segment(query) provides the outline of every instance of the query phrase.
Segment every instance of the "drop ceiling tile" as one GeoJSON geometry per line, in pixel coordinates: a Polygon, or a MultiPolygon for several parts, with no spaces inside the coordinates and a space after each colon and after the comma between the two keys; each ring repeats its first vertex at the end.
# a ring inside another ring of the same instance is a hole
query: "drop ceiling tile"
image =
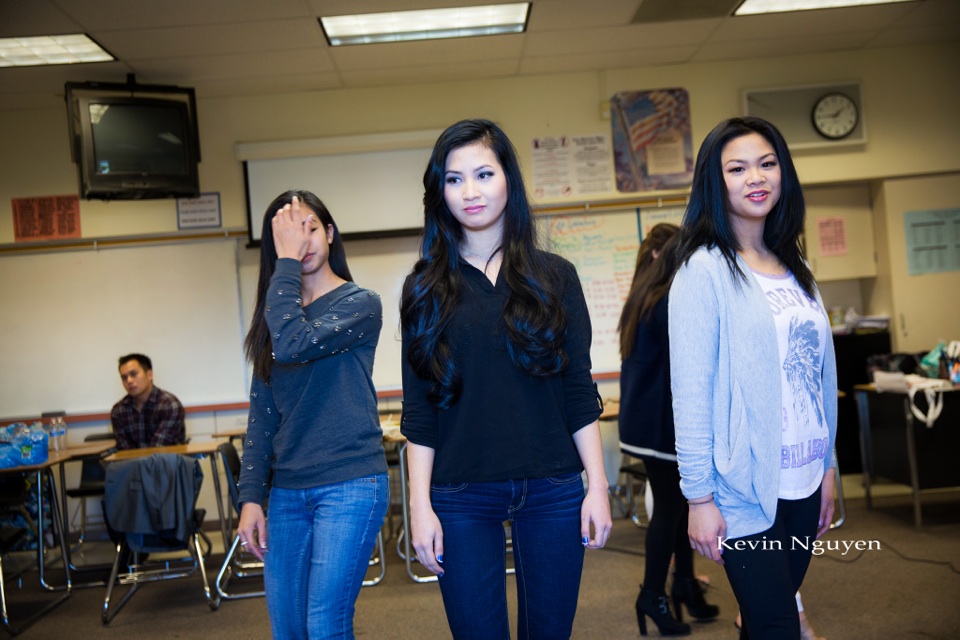
{"type": "Polygon", "coordinates": [[[526,36],[525,56],[541,56],[616,51],[664,46],[671,47],[697,44],[716,30],[721,20],[699,20],[682,23],[645,24],[616,27],[598,28],[531,33],[526,36]]]}
{"type": "MultiPolygon", "coordinates": [[[[452,6],[468,6],[489,4],[493,1],[473,0],[458,2],[447,0],[307,0],[306,4],[316,16],[330,16],[377,13],[395,11],[418,10],[438,8],[446,8],[452,6]]],[[[514,0],[495,0],[499,3],[506,3],[514,0]]]]}
{"type": "Polygon", "coordinates": [[[254,77],[234,78],[217,78],[202,80],[195,87],[198,98],[223,97],[242,95],[254,95],[295,93],[299,92],[328,90],[343,87],[338,73],[323,73],[321,74],[289,75],[271,75],[254,77]]]}
{"type": "Polygon", "coordinates": [[[79,23],[47,0],[33,0],[26,2],[19,2],[15,0],[3,0],[0,4],[0,37],[11,37],[62,34],[84,32],[79,23]]]}
{"type": "Polygon", "coordinates": [[[697,51],[695,46],[686,46],[682,47],[661,47],[653,49],[639,49],[602,53],[562,55],[558,56],[527,57],[521,62],[520,73],[525,74],[560,73],[570,71],[587,71],[595,69],[609,69],[680,63],[687,61],[697,51]]]}
{"type": "Polygon", "coordinates": [[[712,42],[736,42],[746,39],[769,39],[799,37],[816,37],[824,34],[875,31],[893,25],[911,10],[910,3],[902,3],[851,8],[803,11],[734,17],[729,18],[723,21],[711,38],[712,42]]]}
{"type": "Polygon", "coordinates": [[[529,33],[562,29],[573,29],[603,26],[621,26],[630,24],[639,4],[637,0],[545,0],[533,2],[528,28],[529,33]]]}
{"type": "Polygon", "coordinates": [[[341,73],[345,87],[356,87],[405,84],[415,84],[454,81],[463,81],[494,78],[517,75],[517,63],[509,60],[495,61],[482,66],[467,64],[442,64],[419,67],[409,67],[394,69],[359,70],[341,73]]]}
{"type": "Polygon", "coordinates": [[[960,25],[955,24],[945,24],[909,27],[900,26],[883,30],[868,41],[867,45],[873,47],[884,47],[913,45],[936,42],[947,42],[960,40],[960,25]]]}
{"type": "MultiPolygon", "coordinates": [[[[56,5],[89,29],[130,29],[246,22],[310,16],[309,10],[302,0],[142,0],[56,0],[56,5]]],[[[28,0],[32,2],[46,2],[53,4],[50,0],[28,0]]]]}
{"type": "Polygon", "coordinates": [[[167,83],[188,84],[207,79],[242,78],[250,76],[322,74],[334,71],[328,61],[318,54],[300,51],[274,52],[207,56],[196,58],[185,58],[155,59],[131,62],[140,83],[167,83]]]}
{"type": "MultiPolygon", "coordinates": [[[[897,21],[896,27],[939,26],[950,24],[955,26],[960,25],[960,3],[956,0],[924,0],[920,2],[909,3],[910,11],[897,21]]],[[[959,37],[960,29],[956,29],[959,37]]]]}
{"type": "Polygon", "coordinates": [[[760,39],[744,40],[733,45],[727,42],[709,42],[700,47],[691,60],[696,62],[745,59],[753,59],[765,56],[774,57],[857,49],[862,47],[873,34],[864,32],[854,33],[819,35],[810,35],[799,37],[785,37],[773,39],[760,39]]]}
{"type": "Polygon", "coordinates": [[[310,20],[287,19],[253,23],[187,26],[113,31],[99,31],[94,34],[98,42],[119,57],[138,60],[157,58],[212,55],[231,53],[302,49],[313,47],[326,49],[327,45],[318,24],[310,20]]]}

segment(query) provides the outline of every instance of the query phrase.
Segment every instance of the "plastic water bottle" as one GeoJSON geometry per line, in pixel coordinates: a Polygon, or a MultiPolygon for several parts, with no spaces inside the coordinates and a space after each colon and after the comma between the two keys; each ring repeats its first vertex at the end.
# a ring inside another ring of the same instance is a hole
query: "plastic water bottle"
{"type": "Polygon", "coordinates": [[[35,423],[29,430],[27,437],[30,446],[32,463],[39,463],[45,461],[48,456],[49,448],[48,439],[42,427],[42,423],[35,423]]]}
{"type": "Polygon", "coordinates": [[[49,434],[49,449],[55,452],[59,452],[66,449],[66,425],[62,417],[55,417],[51,419],[49,434]]]}
{"type": "Polygon", "coordinates": [[[63,418],[61,416],[58,420],[59,431],[58,432],[58,442],[57,446],[59,451],[64,451],[68,448],[67,433],[67,426],[63,418]]]}

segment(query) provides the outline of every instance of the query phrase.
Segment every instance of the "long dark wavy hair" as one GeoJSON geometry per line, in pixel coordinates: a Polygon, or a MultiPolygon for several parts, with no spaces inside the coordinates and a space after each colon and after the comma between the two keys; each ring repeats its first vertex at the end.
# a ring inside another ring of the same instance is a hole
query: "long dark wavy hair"
{"type": "Polygon", "coordinates": [[[812,297],[815,292],[814,278],[805,261],[800,239],[804,224],[805,208],[803,193],[786,141],[780,131],[768,121],[755,117],[737,117],[720,122],[704,139],[697,156],[690,199],[682,222],[679,255],[679,263],[683,265],[700,246],[719,248],[735,278],[742,281],[747,278],[735,260],[740,247],[728,215],[729,199],[724,180],[721,159],[723,149],[729,141],[753,133],[763,136],[773,148],[781,168],[781,196],[764,221],[763,242],[790,271],[807,294],[812,297]]]}
{"type": "Polygon", "coordinates": [[[618,325],[621,359],[626,360],[635,346],[637,327],[640,322],[650,316],[659,301],[668,293],[677,265],[677,248],[679,244],[679,226],[667,223],[660,223],[652,227],[640,246],[630,291],[625,302],[618,325]]]}
{"type": "Polygon", "coordinates": [[[481,143],[494,153],[505,174],[508,192],[503,218],[503,235],[499,249],[502,253],[501,273],[510,292],[503,311],[509,355],[516,366],[531,375],[544,376],[556,374],[566,366],[567,358],[561,346],[567,321],[563,313],[559,277],[547,267],[547,254],[538,250],[537,233],[515,149],[503,131],[488,119],[462,120],[446,129],[436,142],[423,177],[425,224],[420,256],[405,284],[401,299],[401,325],[409,340],[408,361],[417,374],[432,382],[430,400],[442,408],[450,408],[458,399],[461,388],[461,378],[445,331],[459,303],[461,290],[464,285],[459,254],[464,237],[463,229],[447,206],[444,196],[446,161],[452,150],[481,143]]]}
{"type": "Polygon", "coordinates": [[[314,193],[303,190],[290,190],[278,196],[268,205],[263,219],[260,246],[260,268],[257,291],[256,303],[249,331],[245,339],[244,345],[247,358],[253,364],[254,374],[269,383],[273,359],[272,354],[272,340],[264,317],[268,287],[274,271],[278,257],[273,237],[272,220],[277,211],[292,201],[293,197],[297,197],[302,205],[309,208],[317,214],[322,228],[317,231],[323,232],[325,238],[326,230],[331,224],[334,230],[332,243],[329,245],[328,264],[334,273],[345,280],[353,281],[347,264],[345,250],[337,225],[323,202],[314,193]]]}

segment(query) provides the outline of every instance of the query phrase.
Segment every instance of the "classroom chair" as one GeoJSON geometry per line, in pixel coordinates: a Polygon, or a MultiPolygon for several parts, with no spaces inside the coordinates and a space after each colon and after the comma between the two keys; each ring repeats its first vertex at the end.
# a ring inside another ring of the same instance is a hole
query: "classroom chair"
{"type": "MultiPolygon", "coordinates": [[[[235,533],[230,547],[218,573],[215,585],[219,596],[224,599],[239,599],[265,596],[263,589],[251,591],[233,592],[228,591],[229,583],[232,578],[260,577],[263,573],[263,562],[256,559],[241,547],[239,534],[235,533]]],[[[233,530],[233,518],[235,514],[238,521],[240,512],[238,482],[241,469],[241,460],[232,442],[226,442],[218,446],[217,452],[223,462],[229,494],[229,527],[233,530]]]]}
{"type": "MultiPolygon", "coordinates": [[[[79,499],[80,530],[77,545],[71,549],[71,553],[75,552],[80,549],[86,540],[87,520],[87,499],[103,496],[105,480],[105,466],[101,459],[116,450],[111,449],[98,456],[91,456],[81,460],[81,474],[78,486],[64,491],[67,497],[79,499]]],[[[88,435],[84,438],[84,442],[114,439],[113,433],[105,433],[88,435]]],[[[76,570],[76,566],[71,568],[76,570]]]]}
{"type": "Polygon", "coordinates": [[[199,572],[206,601],[211,610],[217,610],[220,597],[210,589],[204,564],[205,560],[201,540],[205,510],[195,508],[203,478],[198,459],[176,454],[154,454],[145,457],[110,463],[106,472],[104,500],[108,531],[116,538],[116,552],[102,608],[101,621],[105,625],[111,621],[143,583],[191,576],[199,572]],[[131,585],[126,593],[111,607],[114,589],[117,584],[131,585]],[[164,553],[164,559],[150,560],[148,554],[164,553]],[[178,558],[171,559],[166,555],[171,552],[182,552],[178,558]]]}

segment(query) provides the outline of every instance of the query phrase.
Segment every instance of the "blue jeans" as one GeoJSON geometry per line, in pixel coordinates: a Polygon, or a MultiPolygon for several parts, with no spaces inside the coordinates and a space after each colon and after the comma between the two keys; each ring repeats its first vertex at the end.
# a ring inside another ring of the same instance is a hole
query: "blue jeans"
{"type": "Polygon", "coordinates": [[[353,638],[354,604],[362,584],[373,548],[389,503],[389,486],[386,474],[377,474],[343,482],[300,490],[271,488],[268,505],[267,524],[268,551],[265,557],[264,579],[267,604],[273,637],[277,639],[353,638]]]}
{"type": "Polygon", "coordinates": [[[506,594],[505,521],[510,521],[518,595],[518,638],[569,638],[576,610],[584,553],[580,529],[580,516],[584,490],[579,472],[553,477],[464,484],[434,484],[431,488],[432,506],[441,523],[443,532],[443,574],[439,582],[449,626],[455,639],[481,639],[510,638],[506,594]]]}

